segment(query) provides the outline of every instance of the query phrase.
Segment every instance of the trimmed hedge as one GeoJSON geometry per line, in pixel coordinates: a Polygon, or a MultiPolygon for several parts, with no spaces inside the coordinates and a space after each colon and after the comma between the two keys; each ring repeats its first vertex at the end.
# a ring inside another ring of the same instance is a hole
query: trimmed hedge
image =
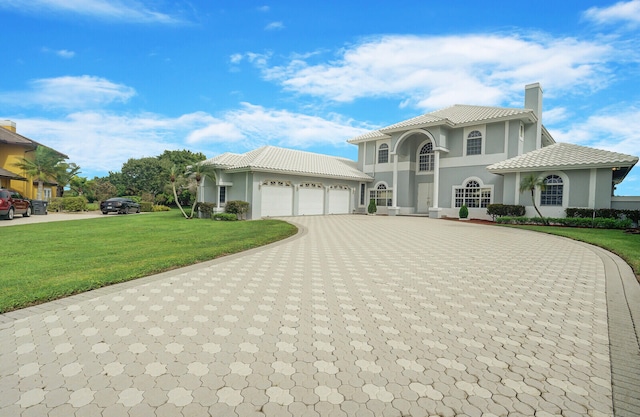
{"type": "Polygon", "coordinates": [[[594,212],[596,218],[624,219],[629,219],[638,224],[640,220],[640,210],[628,210],[606,209],[573,208],[567,208],[565,211],[567,217],[580,218],[587,218],[592,219],[594,216],[594,212]]]}
{"type": "Polygon", "coordinates": [[[516,217],[520,217],[525,215],[526,210],[523,205],[516,205],[494,204],[490,204],[487,208],[487,214],[492,216],[493,220],[495,221],[497,217],[507,216],[516,217]]]}
{"type": "Polygon", "coordinates": [[[545,218],[545,219],[538,217],[531,218],[527,217],[511,217],[506,216],[496,219],[496,222],[502,224],[531,224],[544,225],[546,220],[549,225],[553,225],[571,227],[594,228],[611,229],[625,229],[632,226],[632,221],[628,219],[621,220],[608,218],[578,218],[574,217],[558,218],[545,218]]]}
{"type": "Polygon", "coordinates": [[[236,219],[244,218],[244,215],[248,212],[249,208],[249,203],[245,201],[236,200],[226,201],[225,208],[225,213],[234,214],[236,215],[236,219]]]}
{"type": "Polygon", "coordinates": [[[140,202],[140,208],[141,212],[152,212],[153,210],[153,203],[148,201],[142,201],[144,202],[140,202]]]}
{"type": "Polygon", "coordinates": [[[231,213],[217,213],[212,216],[213,221],[214,220],[219,221],[237,221],[239,217],[235,214],[231,213]]]}
{"type": "Polygon", "coordinates": [[[52,199],[47,206],[47,211],[54,212],[69,211],[73,212],[86,211],[87,209],[88,200],[83,196],[77,196],[73,197],[57,197],[52,199]]]}
{"type": "Polygon", "coordinates": [[[214,212],[215,207],[217,207],[216,203],[212,203],[200,202],[196,204],[196,210],[200,212],[201,214],[201,218],[207,218],[205,219],[211,218],[214,212]]]}
{"type": "Polygon", "coordinates": [[[171,210],[168,206],[157,204],[159,205],[153,205],[152,207],[152,211],[155,212],[169,211],[171,210]]]}

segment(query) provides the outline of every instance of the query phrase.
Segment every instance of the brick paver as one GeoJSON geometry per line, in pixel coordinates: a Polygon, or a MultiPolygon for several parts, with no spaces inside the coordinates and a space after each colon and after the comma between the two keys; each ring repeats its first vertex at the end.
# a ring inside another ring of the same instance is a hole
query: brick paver
{"type": "Polygon", "coordinates": [[[60,415],[145,416],[203,415],[336,416],[370,415],[374,416],[613,415],[609,329],[604,262],[591,248],[560,238],[530,232],[423,218],[354,216],[292,218],[306,230],[300,236],[275,245],[91,293],[3,317],[4,323],[0,328],[0,416],[60,415]]]}

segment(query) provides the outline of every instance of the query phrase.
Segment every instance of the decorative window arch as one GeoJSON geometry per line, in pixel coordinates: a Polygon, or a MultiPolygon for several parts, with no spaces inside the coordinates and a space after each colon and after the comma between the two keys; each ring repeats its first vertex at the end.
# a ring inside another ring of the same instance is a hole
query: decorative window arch
{"type": "Polygon", "coordinates": [[[467,135],[466,146],[466,155],[478,155],[482,154],[482,147],[483,135],[480,130],[473,130],[467,135]]]}
{"type": "Polygon", "coordinates": [[[560,176],[555,174],[552,174],[545,177],[544,179],[545,189],[540,191],[540,206],[562,206],[563,204],[564,181],[560,176]]]}
{"type": "Polygon", "coordinates": [[[392,189],[388,188],[387,183],[381,182],[376,185],[374,189],[370,189],[370,199],[375,200],[377,206],[386,206],[388,207],[392,206],[392,202],[393,196],[392,189]]]}
{"type": "Polygon", "coordinates": [[[389,145],[385,143],[384,143],[379,146],[378,151],[378,162],[379,164],[384,163],[388,163],[389,161],[389,145]]]}
{"type": "Polygon", "coordinates": [[[493,191],[493,185],[485,186],[480,179],[475,177],[473,178],[469,178],[460,186],[454,186],[454,207],[458,208],[465,204],[469,208],[486,208],[491,203],[493,191]]]}
{"type": "Polygon", "coordinates": [[[435,156],[433,148],[433,144],[430,140],[421,146],[418,152],[418,172],[430,172],[434,170],[434,164],[435,156]]]}

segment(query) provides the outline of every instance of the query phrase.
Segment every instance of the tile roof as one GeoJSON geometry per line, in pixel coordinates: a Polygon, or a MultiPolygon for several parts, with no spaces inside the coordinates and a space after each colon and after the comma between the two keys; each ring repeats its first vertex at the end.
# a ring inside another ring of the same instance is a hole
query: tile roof
{"type": "Polygon", "coordinates": [[[570,169],[625,166],[630,167],[634,165],[638,162],[638,157],[620,153],[572,144],[566,143],[557,143],[491,165],[486,168],[491,172],[496,173],[504,173],[522,171],[537,171],[545,169],[570,169]]]}
{"type": "Polygon", "coordinates": [[[386,139],[390,137],[378,130],[374,130],[363,134],[356,137],[352,138],[347,141],[349,143],[357,143],[365,141],[382,139],[386,139]]]}
{"type": "Polygon", "coordinates": [[[349,143],[357,143],[370,140],[389,138],[388,133],[399,130],[431,125],[443,125],[454,126],[485,122],[491,120],[502,119],[525,118],[535,120],[533,110],[521,108],[508,108],[481,106],[465,105],[454,105],[443,109],[421,115],[353,138],[348,140],[349,143]]]}
{"type": "Polygon", "coordinates": [[[245,171],[243,170],[286,173],[310,176],[310,175],[329,178],[335,178],[355,180],[373,181],[371,177],[358,170],[356,162],[349,159],[277,147],[271,146],[265,146],[243,154],[236,154],[226,153],[207,160],[204,162],[223,169],[245,171]]]}
{"type": "Polygon", "coordinates": [[[43,146],[50,149],[66,159],[68,159],[68,156],[54,149],[47,146],[41,144],[33,140],[4,128],[0,126],[0,143],[15,145],[31,147],[34,149],[38,146],[43,146]]]}
{"type": "Polygon", "coordinates": [[[19,145],[28,146],[38,145],[38,143],[19,134],[11,131],[0,126],[0,143],[11,144],[15,144],[19,145]]]}
{"type": "Polygon", "coordinates": [[[25,180],[25,178],[8,170],[1,168],[0,169],[0,177],[5,178],[15,179],[20,180],[25,180]]]}

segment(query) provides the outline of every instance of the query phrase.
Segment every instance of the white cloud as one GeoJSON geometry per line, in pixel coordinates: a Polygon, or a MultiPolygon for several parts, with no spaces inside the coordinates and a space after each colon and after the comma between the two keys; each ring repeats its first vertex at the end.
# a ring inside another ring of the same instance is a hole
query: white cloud
{"type": "Polygon", "coordinates": [[[82,15],[106,20],[119,21],[133,23],[151,23],[174,24],[183,22],[179,18],[147,8],[142,2],[136,1],[110,0],[3,0],[0,4],[0,8],[11,9],[25,13],[68,13],[82,15]]]}
{"type": "Polygon", "coordinates": [[[564,130],[550,130],[556,141],[573,143],[638,156],[640,149],[640,137],[638,133],[640,129],[640,105],[623,109],[610,109],[591,116],[584,122],[572,124],[564,130]]]}
{"type": "Polygon", "coordinates": [[[634,26],[640,25],[640,0],[632,0],[627,2],[622,1],[608,7],[591,7],[584,13],[584,17],[600,24],[614,24],[620,22],[626,22],[634,26]]]}
{"type": "Polygon", "coordinates": [[[43,46],[42,51],[46,53],[52,53],[62,58],[72,58],[75,56],[75,52],[64,49],[60,50],[53,50],[49,48],[44,47],[43,46]]]}
{"type": "Polygon", "coordinates": [[[284,25],[281,21],[276,21],[268,24],[265,28],[265,30],[269,31],[274,30],[280,30],[284,29],[285,26],[284,25]]]}
{"type": "Polygon", "coordinates": [[[30,82],[30,89],[26,91],[19,91],[0,93],[0,103],[7,105],[27,107],[36,105],[48,108],[79,109],[105,105],[114,102],[126,102],[137,93],[133,88],[121,84],[117,84],[103,78],[85,75],[83,76],[67,76],[35,80],[30,82]]]}
{"type": "Polygon", "coordinates": [[[256,9],[260,12],[268,12],[270,11],[270,7],[266,5],[262,6],[261,6],[256,9]]]}
{"type": "Polygon", "coordinates": [[[117,171],[130,158],[159,155],[166,149],[189,149],[204,153],[209,157],[228,151],[244,152],[266,144],[300,148],[319,146],[344,147],[346,139],[368,131],[370,126],[358,126],[351,120],[334,115],[324,118],[243,103],[241,107],[216,117],[204,112],[188,113],[175,118],[149,113],[130,115],[115,114],[102,111],[84,111],[72,113],[61,119],[30,118],[9,117],[17,123],[18,132],[68,155],[70,161],[82,166],[83,176],[104,175],[109,171],[117,171]]]}
{"type": "Polygon", "coordinates": [[[606,87],[610,76],[605,60],[615,53],[615,47],[602,43],[577,40],[573,38],[554,38],[538,35],[523,36],[509,35],[413,36],[398,35],[373,38],[343,49],[337,59],[323,63],[310,63],[319,57],[313,55],[308,59],[298,56],[283,65],[269,65],[270,56],[255,54],[263,59],[254,63],[261,68],[266,79],[280,83],[286,90],[340,102],[347,102],[366,97],[398,97],[404,104],[424,109],[433,109],[461,102],[482,105],[498,105],[520,95],[524,85],[533,82],[541,82],[552,95],[580,89],[594,90],[606,87]]]}
{"type": "Polygon", "coordinates": [[[370,130],[369,126],[356,126],[352,120],[345,119],[337,115],[331,115],[327,118],[296,113],[285,110],[271,109],[248,103],[242,103],[242,108],[227,112],[219,119],[211,119],[206,126],[191,133],[187,139],[189,143],[206,141],[219,143],[230,142],[242,142],[244,149],[252,149],[259,146],[270,144],[288,147],[305,148],[317,145],[343,146],[346,140],[370,130]]]}
{"type": "Polygon", "coordinates": [[[557,107],[546,110],[544,110],[542,120],[544,125],[550,125],[561,122],[565,121],[569,117],[567,109],[564,107],[557,107]]]}
{"type": "Polygon", "coordinates": [[[60,50],[56,51],[56,54],[61,57],[64,58],[72,58],[75,56],[75,52],[62,49],[64,50],[60,50]]]}

